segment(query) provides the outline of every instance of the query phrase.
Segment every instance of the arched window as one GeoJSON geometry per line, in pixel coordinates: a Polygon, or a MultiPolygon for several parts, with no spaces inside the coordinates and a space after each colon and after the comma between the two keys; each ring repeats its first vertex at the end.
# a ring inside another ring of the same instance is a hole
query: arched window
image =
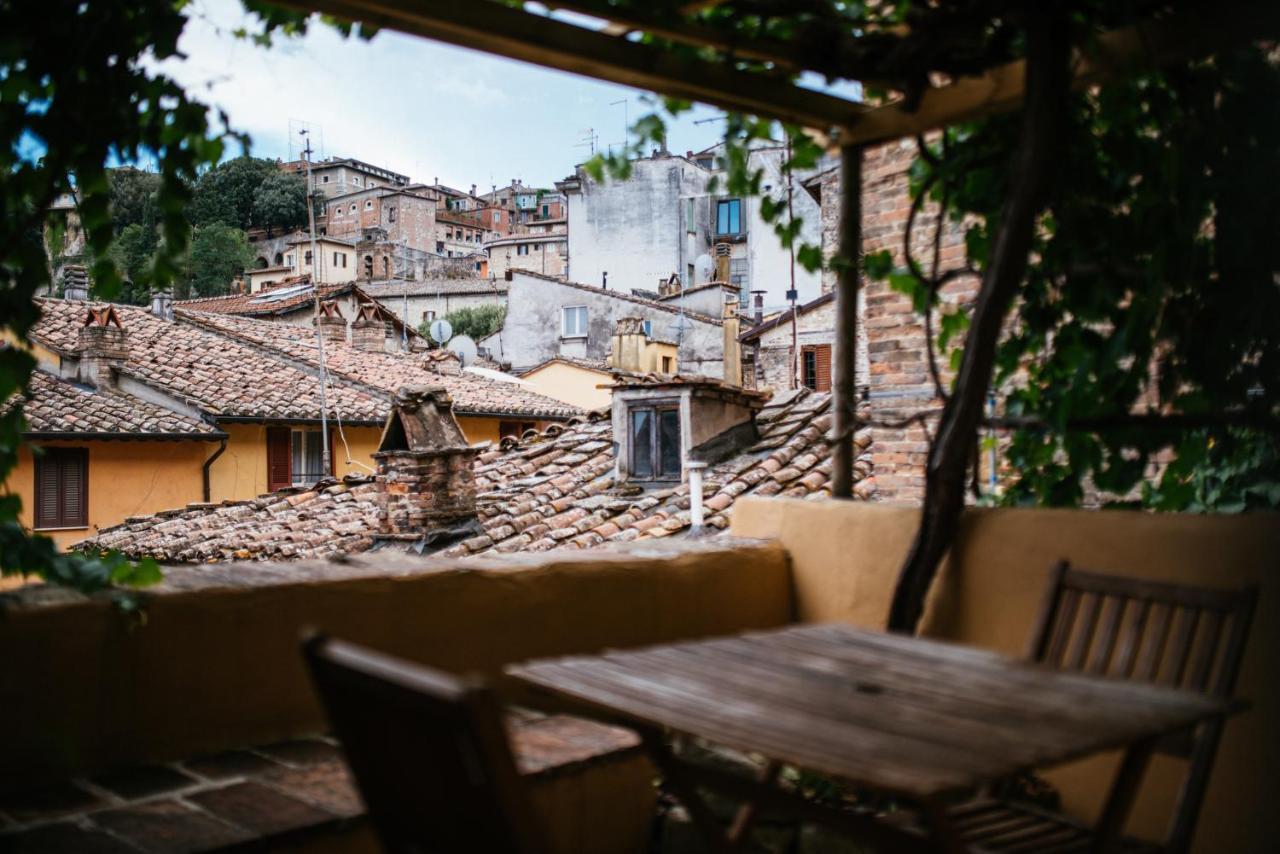
{"type": "Polygon", "coordinates": [[[284,262],[283,258],[283,254],[278,252],[275,256],[275,266],[281,266],[284,262]]]}
{"type": "Polygon", "coordinates": [[[264,269],[271,265],[270,264],[267,258],[260,256],[254,261],[254,269],[264,269]]]}
{"type": "Polygon", "coordinates": [[[366,255],[364,258],[364,272],[365,278],[371,279],[373,275],[373,268],[374,264],[372,255],[366,255]]]}
{"type": "Polygon", "coordinates": [[[357,211],[357,206],[353,203],[350,207],[350,211],[349,211],[351,215],[355,215],[357,211]]]}
{"type": "Polygon", "coordinates": [[[390,263],[389,258],[384,256],[382,260],[383,264],[383,274],[384,278],[390,278],[390,263]]]}

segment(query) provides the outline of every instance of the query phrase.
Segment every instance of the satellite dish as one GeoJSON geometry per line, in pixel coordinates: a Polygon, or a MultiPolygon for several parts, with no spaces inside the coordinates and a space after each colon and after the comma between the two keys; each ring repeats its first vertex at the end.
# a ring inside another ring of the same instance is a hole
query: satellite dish
{"type": "Polygon", "coordinates": [[[716,267],[714,259],[705,253],[698,256],[694,264],[696,281],[687,283],[689,286],[710,281],[713,279],[716,267]]]}
{"type": "Polygon", "coordinates": [[[478,348],[472,337],[465,335],[459,335],[449,341],[447,349],[456,354],[459,358],[462,367],[467,367],[474,363],[478,354],[478,348]]]}
{"type": "Polygon", "coordinates": [[[436,342],[440,344],[445,344],[451,339],[453,330],[451,324],[445,319],[433,320],[429,328],[430,337],[436,342]]]}

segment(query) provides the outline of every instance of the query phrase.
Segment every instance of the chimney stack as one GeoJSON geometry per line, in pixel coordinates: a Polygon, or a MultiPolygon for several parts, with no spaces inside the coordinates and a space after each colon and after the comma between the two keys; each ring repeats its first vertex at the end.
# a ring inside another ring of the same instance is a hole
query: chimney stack
{"type": "Polygon", "coordinates": [[[729,296],[725,301],[723,309],[723,376],[726,383],[739,387],[743,385],[743,375],[741,345],[739,341],[740,323],[738,312],[738,299],[734,296],[729,296]]]}
{"type": "Polygon", "coordinates": [[[63,269],[63,297],[69,301],[84,301],[88,300],[89,282],[86,267],[79,265],[66,265],[63,269]]]}
{"type": "Polygon", "coordinates": [[[644,356],[647,339],[644,330],[644,320],[639,317],[624,317],[617,320],[611,342],[610,364],[613,369],[631,373],[641,373],[645,371],[644,356]]]}
{"type": "Polygon", "coordinates": [[[474,460],[480,451],[469,446],[452,413],[452,402],[446,390],[439,386],[409,386],[399,389],[377,450],[374,454],[383,488],[380,497],[383,536],[391,539],[440,541],[470,535],[477,529],[474,460]]]}
{"type": "Polygon", "coordinates": [[[476,191],[477,185],[473,183],[471,186],[470,195],[474,196],[476,195],[476,191]]]}
{"type": "Polygon", "coordinates": [[[326,340],[345,344],[347,340],[347,325],[339,307],[333,300],[321,301],[319,317],[313,320],[326,340]]]}
{"type": "Polygon", "coordinates": [[[754,298],[754,324],[758,326],[763,323],[764,311],[764,297],[767,292],[762,290],[751,291],[754,298]]]}
{"type": "Polygon", "coordinates": [[[730,281],[730,267],[731,245],[727,243],[716,243],[714,249],[715,271],[716,281],[722,282],[726,283],[730,281]]]}
{"type": "Polygon", "coordinates": [[[102,389],[115,389],[116,381],[113,369],[125,361],[128,356],[127,335],[113,306],[108,305],[99,307],[89,307],[78,334],[77,349],[78,365],[77,378],[80,382],[102,389]]]}
{"type": "Polygon", "coordinates": [[[352,325],[351,338],[352,346],[360,350],[370,352],[385,352],[386,347],[387,323],[381,316],[376,306],[366,302],[360,306],[355,320],[352,325]]]}
{"type": "Polygon", "coordinates": [[[162,320],[172,321],[174,317],[173,301],[171,292],[165,288],[151,291],[151,314],[162,320]]]}

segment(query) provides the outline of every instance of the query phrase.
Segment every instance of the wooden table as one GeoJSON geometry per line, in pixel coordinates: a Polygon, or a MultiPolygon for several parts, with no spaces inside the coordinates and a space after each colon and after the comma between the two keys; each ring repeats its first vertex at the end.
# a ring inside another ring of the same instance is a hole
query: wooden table
{"type": "Polygon", "coordinates": [[[666,781],[716,851],[731,851],[744,838],[758,806],[783,806],[805,819],[838,825],[872,843],[903,850],[964,850],[946,821],[945,804],[1009,775],[1120,747],[1126,750],[1097,829],[1104,847],[1119,834],[1158,737],[1232,710],[1226,701],[1150,685],[1060,672],[974,648],[835,625],[808,626],[593,656],[545,660],[509,667],[506,672],[536,697],[629,726],[639,731],[666,781]],[[931,840],[879,821],[818,807],[771,786],[780,764],[792,765],[916,802],[928,820],[931,840]],[[772,760],[757,782],[683,761],[672,753],[663,735],[694,736],[772,760]],[[720,790],[747,802],[726,836],[707,812],[696,790],[699,785],[720,790]]]}

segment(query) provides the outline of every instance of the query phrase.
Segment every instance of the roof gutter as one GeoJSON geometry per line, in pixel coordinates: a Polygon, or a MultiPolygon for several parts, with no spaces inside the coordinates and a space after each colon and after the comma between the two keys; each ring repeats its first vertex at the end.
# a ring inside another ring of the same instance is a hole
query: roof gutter
{"type": "Polygon", "coordinates": [[[219,447],[205,462],[202,467],[202,477],[203,501],[208,504],[211,499],[211,495],[210,472],[212,464],[225,452],[227,445],[227,438],[223,437],[219,447]]]}
{"type": "Polygon", "coordinates": [[[21,434],[25,440],[109,440],[132,441],[200,441],[226,440],[227,434],[221,431],[206,433],[137,433],[67,431],[31,431],[21,434]]]}

